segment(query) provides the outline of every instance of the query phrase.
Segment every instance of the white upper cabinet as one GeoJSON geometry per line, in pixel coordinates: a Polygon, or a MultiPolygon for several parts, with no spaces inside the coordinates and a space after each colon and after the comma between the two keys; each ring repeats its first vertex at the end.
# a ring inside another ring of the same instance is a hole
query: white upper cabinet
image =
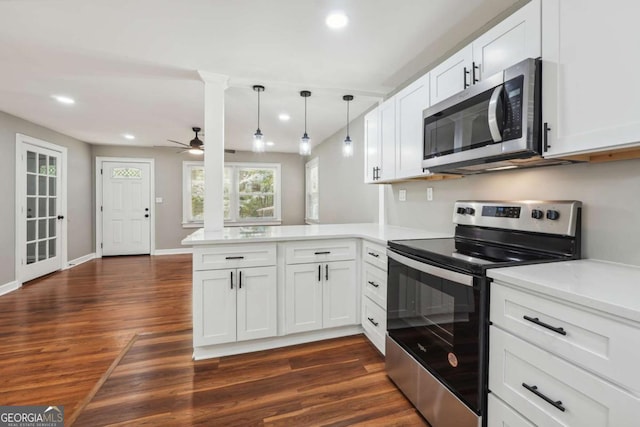
{"type": "Polygon", "coordinates": [[[430,104],[433,105],[463,90],[472,83],[471,71],[473,59],[472,46],[469,45],[457,52],[430,71],[430,104]]]}
{"type": "Polygon", "coordinates": [[[637,52],[640,41],[637,19],[640,9],[635,1],[616,0],[607,2],[596,0],[544,0],[542,9],[543,107],[543,121],[548,127],[546,134],[548,146],[545,151],[545,157],[557,157],[636,146],[640,140],[640,81],[637,75],[640,62],[637,52]]]}
{"type": "Polygon", "coordinates": [[[505,69],[527,58],[536,58],[541,56],[541,0],[533,0],[483,34],[470,44],[454,54],[436,67],[431,70],[430,99],[431,105],[441,101],[488,77],[505,69]]]}
{"type": "Polygon", "coordinates": [[[472,72],[472,79],[474,71],[476,80],[481,80],[491,76],[527,58],[537,58],[541,56],[541,7],[540,0],[533,0],[479,37],[472,44],[473,55],[472,72]]]}
{"type": "Polygon", "coordinates": [[[390,180],[395,178],[395,149],[396,131],[395,98],[390,98],[379,106],[380,113],[379,120],[379,126],[380,130],[379,135],[380,140],[379,144],[380,168],[378,179],[383,180],[390,180]]]}
{"type": "Polygon", "coordinates": [[[429,74],[426,74],[402,90],[395,96],[396,104],[396,153],[395,178],[402,178],[414,177],[423,173],[421,163],[423,156],[422,117],[423,110],[429,106],[429,74]]]}
{"type": "Polygon", "coordinates": [[[378,127],[379,117],[379,109],[378,107],[365,115],[364,120],[364,135],[365,153],[364,157],[365,165],[365,183],[372,183],[376,181],[377,171],[380,167],[379,158],[380,160],[378,127]]]}

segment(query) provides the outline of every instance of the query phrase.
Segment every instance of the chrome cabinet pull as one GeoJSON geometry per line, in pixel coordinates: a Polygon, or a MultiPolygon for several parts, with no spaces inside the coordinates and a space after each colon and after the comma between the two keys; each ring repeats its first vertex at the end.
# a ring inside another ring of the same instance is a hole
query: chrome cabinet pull
{"type": "Polygon", "coordinates": [[[244,259],[244,256],[228,256],[224,259],[229,260],[235,260],[244,259]]]}
{"type": "Polygon", "coordinates": [[[368,255],[372,256],[376,258],[380,257],[379,256],[379,254],[371,252],[368,252],[368,255]]]}
{"type": "Polygon", "coordinates": [[[379,322],[375,322],[373,318],[369,317],[366,318],[373,324],[373,325],[377,327],[379,324],[379,322]]]}
{"type": "Polygon", "coordinates": [[[551,399],[539,391],[536,385],[531,386],[523,382],[522,386],[529,391],[539,397],[559,410],[565,413],[566,409],[562,404],[561,400],[555,401],[551,399]]]}
{"type": "Polygon", "coordinates": [[[472,62],[472,83],[475,84],[479,82],[479,78],[477,78],[476,74],[476,70],[478,70],[478,75],[479,73],[479,68],[480,68],[479,64],[477,64],[474,62],[476,61],[472,62]]]}
{"type": "Polygon", "coordinates": [[[318,251],[313,254],[318,255],[322,255],[329,254],[332,252],[328,251],[318,251]]]}
{"type": "Polygon", "coordinates": [[[325,280],[329,281],[329,275],[328,264],[325,264],[325,280]]]}
{"type": "Polygon", "coordinates": [[[549,132],[551,129],[548,124],[548,122],[545,122],[543,126],[544,126],[543,133],[544,131],[543,139],[544,149],[545,153],[551,147],[548,140],[548,136],[549,132]]]}
{"type": "Polygon", "coordinates": [[[567,332],[561,327],[555,327],[543,322],[538,319],[540,318],[534,318],[524,315],[523,318],[528,321],[543,327],[559,334],[563,335],[567,335],[567,332]]]}
{"type": "Polygon", "coordinates": [[[463,72],[463,81],[464,85],[463,88],[465,89],[471,85],[467,83],[467,77],[470,73],[470,72],[465,65],[463,72]]]}
{"type": "Polygon", "coordinates": [[[242,289],[242,271],[240,271],[238,272],[239,278],[239,289],[242,289]]]}
{"type": "Polygon", "coordinates": [[[232,290],[233,288],[233,269],[230,273],[230,286],[232,290]]]}
{"type": "Polygon", "coordinates": [[[321,265],[318,265],[318,282],[321,282],[321,265]]]}
{"type": "Polygon", "coordinates": [[[375,287],[376,288],[380,287],[379,286],[378,284],[372,281],[368,281],[368,285],[369,284],[375,287]]]}

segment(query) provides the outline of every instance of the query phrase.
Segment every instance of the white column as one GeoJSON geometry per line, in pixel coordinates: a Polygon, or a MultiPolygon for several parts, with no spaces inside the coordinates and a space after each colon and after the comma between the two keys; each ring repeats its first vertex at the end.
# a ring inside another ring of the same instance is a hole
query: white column
{"type": "Polygon", "coordinates": [[[224,98],[229,76],[202,71],[198,71],[200,77],[204,83],[204,118],[203,129],[205,133],[205,152],[204,157],[205,179],[204,216],[204,231],[222,231],[224,224],[223,195],[224,175],[224,98]]]}

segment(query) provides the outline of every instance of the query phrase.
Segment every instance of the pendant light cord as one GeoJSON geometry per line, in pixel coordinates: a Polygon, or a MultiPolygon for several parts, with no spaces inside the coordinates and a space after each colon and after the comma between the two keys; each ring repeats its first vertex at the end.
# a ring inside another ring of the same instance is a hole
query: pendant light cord
{"type": "Polygon", "coordinates": [[[257,119],[258,125],[258,131],[260,128],[260,90],[258,90],[258,106],[257,111],[258,115],[257,119]]]}
{"type": "Polygon", "coordinates": [[[305,121],[304,132],[306,135],[307,131],[307,97],[304,98],[305,102],[305,121]]]}
{"type": "Polygon", "coordinates": [[[347,101],[347,136],[349,136],[349,107],[350,101],[347,101]]]}

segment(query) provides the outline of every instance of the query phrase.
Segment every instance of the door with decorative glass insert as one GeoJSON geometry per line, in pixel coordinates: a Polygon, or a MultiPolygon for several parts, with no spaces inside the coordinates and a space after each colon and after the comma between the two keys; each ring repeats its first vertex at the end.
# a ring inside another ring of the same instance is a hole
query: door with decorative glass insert
{"type": "Polygon", "coordinates": [[[19,281],[25,282],[61,269],[62,267],[61,244],[63,223],[64,219],[62,193],[62,153],[57,151],[30,144],[21,140],[21,161],[19,166],[22,170],[26,192],[21,194],[22,201],[18,209],[21,219],[26,226],[23,230],[17,230],[25,235],[25,240],[19,244],[21,269],[19,281]]]}
{"type": "Polygon", "coordinates": [[[102,165],[102,256],[150,254],[151,223],[150,164],[139,162],[114,162],[104,161],[102,165]]]}

